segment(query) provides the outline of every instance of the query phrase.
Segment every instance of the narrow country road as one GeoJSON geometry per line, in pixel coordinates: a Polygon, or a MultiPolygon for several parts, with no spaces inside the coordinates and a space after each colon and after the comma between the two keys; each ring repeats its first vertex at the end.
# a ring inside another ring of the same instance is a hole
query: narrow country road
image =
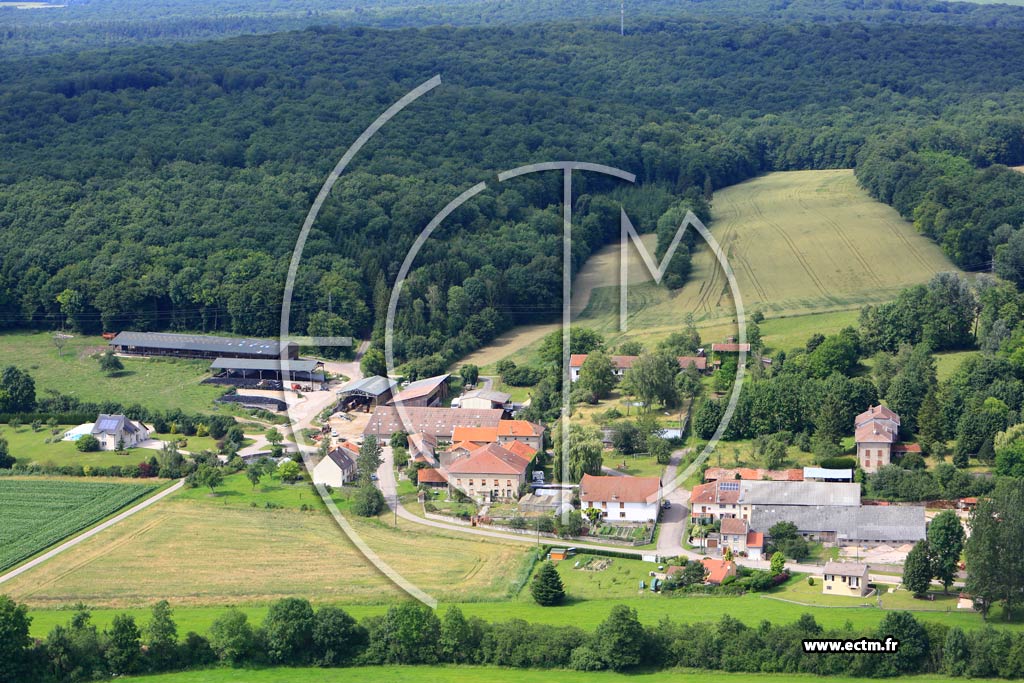
{"type": "MultiPolygon", "coordinates": [[[[672,503],[672,510],[665,510],[656,550],[604,545],[577,541],[570,542],[572,546],[584,550],[589,548],[630,554],[638,557],[655,554],[661,559],[682,556],[691,559],[701,559],[708,554],[685,549],[681,543],[686,526],[688,492],[680,488],[666,496],[672,503]]],[[[479,527],[471,527],[424,518],[412,513],[399,503],[391,449],[383,448],[383,461],[377,471],[379,487],[389,508],[401,519],[425,526],[450,532],[533,545],[537,544],[537,536],[496,531],[479,527]]],[[[822,565],[795,563],[790,561],[785,564],[788,570],[821,576],[822,565]]],[[[747,558],[736,558],[736,564],[762,570],[770,569],[769,560],[751,560],[747,558]]],[[[888,584],[899,583],[895,576],[878,574],[869,574],[869,581],[888,584]]],[[[686,450],[675,452],[668,467],[676,468],[686,450]]],[[[554,540],[549,537],[542,537],[542,542],[550,543],[554,540]]],[[[669,475],[675,472],[666,470],[666,481],[670,480],[669,475]]]]}
{"type": "Polygon", "coordinates": [[[63,543],[55,548],[0,576],[0,583],[7,581],[39,565],[57,555],[77,545],[172,494],[184,486],[184,478],[173,485],[97,526],[63,543]]]}

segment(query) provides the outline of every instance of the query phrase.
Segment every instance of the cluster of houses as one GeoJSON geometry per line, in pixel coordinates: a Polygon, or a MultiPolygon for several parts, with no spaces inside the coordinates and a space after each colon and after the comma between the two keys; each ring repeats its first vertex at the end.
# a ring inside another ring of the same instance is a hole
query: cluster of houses
{"type": "MultiPolygon", "coordinates": [[[[690,496],[691,518],[698,523],[720,522],[720,532],[709,537],[708,546],[724,552],[725,547],[758,559],[763,551],[764,535],[778,522],[794,523],[799,533],[809,539],[834,544],[853,544],[870,546],[893,543],[913,543],[926,537],[926,521],[924,507],[909,505],[862,505],[860,497],[860,485],[853,482],[853,470],[809,467],[776,471],[748,468],[709,468],[705,473],[705,483],[694,487],[690,496]]],[[[899,416],[884,406],[873,406],[855,419],[858,461],[865,470],[874,471],[889,464],[898,440],[899,416]]]]}

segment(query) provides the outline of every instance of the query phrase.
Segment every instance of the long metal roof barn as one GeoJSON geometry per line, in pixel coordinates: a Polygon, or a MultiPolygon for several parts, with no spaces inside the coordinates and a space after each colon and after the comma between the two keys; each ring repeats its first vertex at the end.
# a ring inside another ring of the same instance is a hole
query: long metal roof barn
{"type": "Polygon", "coordinates": [[[244,358],[216,358],[210,367],[215,370],[235,369],[240,370],[267,371],[313,373],[321,361],[311,360],[289,360],[283,361],[279,358],[258,359],[244,358]]]}
{"type": "Polygon", "coordinates": [[[167,333],[135,332],[127,331],[119,333],[109,344],[115,347],[135,347],[141,349],[162,349],[215,355],[228,357],[234,355],[261,356],[269,358],[280,357],[282,351],[297,347],[294,343],[275,340],[254,338],[232,338],[203,335],[167,333]]]}
{"type": "Polygon", "coordinates": [[[380,396],[392,390],[397,386],[397,382],[381,376],[373,376],[351,381],[337,390],[339,396],[356,394],[373,397],[380,396]]]}

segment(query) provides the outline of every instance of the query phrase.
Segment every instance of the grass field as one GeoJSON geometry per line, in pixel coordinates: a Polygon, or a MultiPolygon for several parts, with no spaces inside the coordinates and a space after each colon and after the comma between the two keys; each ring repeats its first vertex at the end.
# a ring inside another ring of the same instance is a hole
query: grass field
{"type": "Polygon", "coordinates": [[[209,361],[176,359],[121,359],[126,369],[113,378],[100,371],[94,355],[107,349],[106,341],[99,337],[77,336],[68,340],[60,356],[49,333],[11,333],[0,336],[0,366],[15,365],[30,372],[36,383],[37,395],[42,396],[48,388],[89,402],[117,401],[127,405],[138,403],[146,407],[163,410],[179,408],[187,412],[210,412],[217,409],[212,400],[223,393],[223,388],[199,383],[208,375],[209,361]]]}
{"type": "Polygon", "coordinates": [[[0,514],[3,522],[0,526],[0,570],[11,567],[69,536],[90,526],[155,489],[156,484],[125,484],[86,481],[0,478],[0,514]]]}
{"type": "MultiPolygon", "coordinates": [[[[265,479],[255,490],[242,475],[232,475],[215,496],[206,489],[185,490],[128,519],[66,553],[2,585],[3,592],[36,607],[56,607],[81,600],[90,605],[104,607],[138,607],[162,597],[179,606],[203,606],[241,603],[260,604],[285,596],[309,596],[323,602],[351,603],[389,603],[403,595],[359,554],[323,508],[314,491],[307,486],[292,486],[265,479]]],[[[423,533],[422,529],[402,521],[396,530],[389,514],[375,520],[351,519],[359,534],[385,561],[430,594],[442,600],[504,599],[526,560],[525,547],[449,535],[444,532],[423,533]]],[[[339,494],[340,507],[345,508],[344,494],[339,494]]]]}
{"type": "MultiPolygon", "coordinates": [[[[564,670],[520,670],[491,667],[462,666],[458,667],[361,667],[341,669],[301,668],[250,670],[219,669],[145,677],[120,678],[124,683],[377,683],[383,681],[390,683],[478,683],[482,681],[500,681],[504,683],[549,683],[554,680],[563,683],[602,683],[608,681],[630,681],[634,683],[705,683],[710,680],[719,679],[735,683],[758,683],[762,681],[819,681],[823,679],[805,675],[694,671],[690,670],[674,670],[634,674],[618,674],[610,672],[583,672],[564,670]]],[[[901,678],[914,683],[934,683],[951,680],[945,677],[928,675],[901,678]]],[[[830,677],[824,679],[832,683],[859,683],[878,679],[862,679],[843,677],[830,677]]]]}
{"type": "MultiPolygon", "coordinates": [[[[761,308],[768,317],[761,327],[768,350],[800,347],[813,332],[831,333],[856,322],[861,305],[891,300],[902,288],[927,281],[936,272],[957,270],[937,245],[919,234],[890,207],[873,200],[859,187],[850,169],[773,173],[715,192],[711,231],[725,251],[735,273],[746,312],[761,308]]],[[[735,310],[725,277],[709,249],[699,247],[693,258],[693,272],[687,285],[673,293],[650,281],[631,247],[628,334],[618,332],[619,245],[614,244],[594,254],[574,281],[574,289],[588,296],[585,308],[574,295],[573,308],[580,323],[602,331],[611,345],[630,337],[651,345],[681,326],[685,313],[693,313],[706,343],[735,333],[735,310]]],[[[528,363],[542,336],[558,326],[554,323],[519,327],[464,360],[486,367],[505,357],[528,363]]]]}

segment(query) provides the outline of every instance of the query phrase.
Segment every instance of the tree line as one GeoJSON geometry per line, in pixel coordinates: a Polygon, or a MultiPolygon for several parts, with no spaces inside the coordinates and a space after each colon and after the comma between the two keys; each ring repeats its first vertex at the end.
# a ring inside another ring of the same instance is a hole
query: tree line
{"type": "MultiPolygon", "coordinates": [[[[266,335],[277,333],[285,273],[299,227],[318,187],[343,149],[384,107],[441,67],[445,85],[416,103],[414,120],[373,141],[335,188],[305,247],[292,305],[292,328],[314,335],[368,335],[381,342],[387,303],[399,266],[419,230],[455,195],[507,165],[571,156],[636,170],[639,188],[627,188],[589,174],[577,173],[573,269],[618,235],[620,203],[644,232],[670,225],[685,206],[705,217],[709,193],[768,170],[851,166],[869,140],[912,129],[970,130],[972,143],[995,160],[1013,160],[1017,128],[999,121],[1020,114],[1010,101],[994,116],[980,103],[1020,90],[1019,73],[1006,67],[1024,57],[1022,34],[997,22],[878,24],[803,23],[779,19],[641,20],[625,38],[599,24],[404,31],[399,42],[389,30],[320,28],[192,46],[146,47],[22,60],[0,87],[0,123],[6,131],[0,161],[0,328],[63,326],[85,332],[127,329],[180,329],[266,335]],[[937,100],[946,108],[940,115],[926,105],[937,100]],[[706,74],[680,80],[677,73],[706,74]]],[[[424,247],[403,287],[396,323],[396,356],[418,375],[450,363],[514,324],[552,318],[561,310],[559,180],[549,173],[498,184],[454,213],[424,247]]],[[[687,247],[665,281],[675,287],[686,279],[687,247]]]]}
{"type": "Polygon", "coordinates": [[[0,599],[0,629],[6,636],[0,644],[0,682],[31,680],[68,683],[111,676],[206,668],[219,664],[234,667],[474,664],[519,668],[631,671],[638,669],[682,667],[710,670],[774,673],[801,673],[829,676],[886,677],[931,673],[965,677],[1019,677],[1024,674],[1024,635],[987,627],[967,630],[933,621],[919,622],[908,612],[887,612],[876,627],[824,628],[808,613],[792,623],[748,625],[727,614],[715,622],[682,623],[666,618],[651,626],[641,623],[635,609],[617,604],[590,634],[578,627],[537,624],[518,619],[495,623],[464,615],[457,606],[440,613],[413,601],[390,607],[386,613],[358,621],[340,608],[326,605],[315,608],[303,598],[286,598],[272,603],[262,623],[251,623],[246,613],[232,607],[217,616],[204,636],[191,631],[181,638],[168,602],[157,603],[147,624],[140,626],[130,614],[117,615],[106,629],[99,630],[86,607],[79,607],[66,624],[56,625],[44,639],[36,640],[29,635],[30,619],[27,608],[2,595],[0,599]],[[897,638],[898,652],[881,654],[804,653],[803,639],[847,638],[897,638]]]}

